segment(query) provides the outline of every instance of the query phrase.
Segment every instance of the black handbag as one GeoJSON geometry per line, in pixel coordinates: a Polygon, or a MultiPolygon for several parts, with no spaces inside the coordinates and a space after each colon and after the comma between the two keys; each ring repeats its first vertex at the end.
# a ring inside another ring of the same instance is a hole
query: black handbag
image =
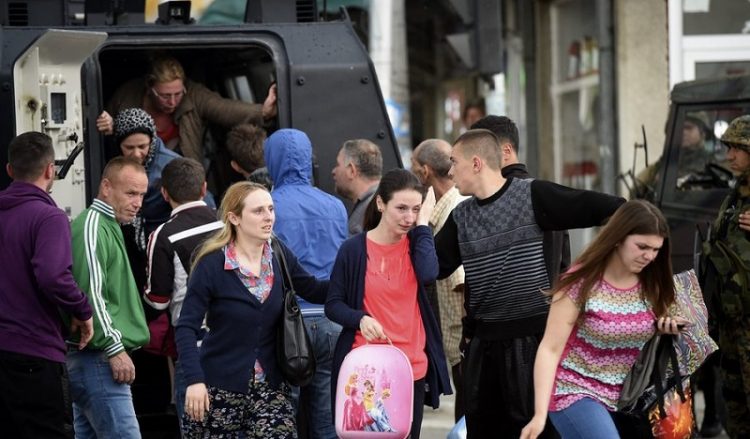
{"type": "Polygon", "coordinates": [[[657,334],[647,341],[643,347],[637,359],[625,379],[618,402],[617,407],[618,411],[625,412],[630,412],[640,409],[644,403],[644,393],[651,384],[653,372],[657,361],[657,355],[659,352],[659,347],[662,336],[657,334]]]}
{"type": "Polygon", "coordinates": [[[664,335],[655,335],[647,342],[625,380],[617,406],[619,418],[614,416],[618,429],[622,431],[621,425],[629,424],[628,427],[640,432],[637,437],[672,438],[695,438],[696,431],[692,407],[692,396],[689,377],[681,375],[672,336],[664,335]],[[668,373],[667,365],[671,365],[672,374],[668,373]]]}
{"type": "Polygon", "coordinates": [[[311,343],[305,328],[300,308],[297,302],[290,273],[289,273],[284,253],[276,237],[272,241],[273,254],[281,269],[282,275],[283,305],[282,314],[278,328],[276,354],[278,366],[285,380],[293,386],[305,386],[311,381],[315,373],[316,364],[311,343]]]}

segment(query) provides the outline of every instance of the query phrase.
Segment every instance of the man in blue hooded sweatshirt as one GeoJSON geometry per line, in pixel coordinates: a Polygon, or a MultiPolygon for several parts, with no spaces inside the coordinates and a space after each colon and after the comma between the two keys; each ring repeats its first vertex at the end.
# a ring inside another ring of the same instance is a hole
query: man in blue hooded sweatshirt
{"type": "Polygon", "coordinates": [[[48,194],[55,176],[54,153],[50,137],[39,132],[28,132],[15,137],[9,145],[7,171],[14,182],[0,194],[0,390],[0,437],[25,438],[73,438],[71,401],[69,395],[61,312],[71,315],[71,333],[80,330],[79,349],[84,348],[93,335],[92,310],[84,294],[75,283],[72,273],[71,233],[68,218],[48,194]]]}
{"type": "MultiPolygon", "coordinates": [[[[339,246],[347,237],[347,214],[343,203],[337,198],[312,186],[312,148],[310,140],[304,132],[294,129],[282,129],[277,131],[266,140],[264,148],[264,159],[274,185],[271,193],[274,204],[276,219],[273,231],[295,254],[304,268],[319,279],[329,279],[339,246]]],[[[317,368],[312,383],[301,389],[300,408],[308,423],[310,437],[317,439],[336,438],[331,411],[330,381],[333,352],[341,327],[327,319],[324,314],[324,305],[312,305],[298,297],[307,331],[313,345],[317,368]]]]}

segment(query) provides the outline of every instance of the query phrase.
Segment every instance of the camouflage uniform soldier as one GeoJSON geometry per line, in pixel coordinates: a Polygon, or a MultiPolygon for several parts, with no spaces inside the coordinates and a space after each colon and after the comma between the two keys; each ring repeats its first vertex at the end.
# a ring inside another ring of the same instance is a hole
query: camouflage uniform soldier
{"type": "Polygon", "coordinates": [[[719,328],[719,342],[722,354],[721,361],[724,397],[728,413],[727,430],[732,439],[750,437],[750,232],[750,213],[743,213],[750,208],[750,123],[750,116],[742,116],[733,120],[720,140],[728,148],[727,156],[730,166],[737,177],[737,185],[724,201],[709,238],[703,247],[708,263],[705,281],[707,292],[713,294],[715,318],[719,328]]]}

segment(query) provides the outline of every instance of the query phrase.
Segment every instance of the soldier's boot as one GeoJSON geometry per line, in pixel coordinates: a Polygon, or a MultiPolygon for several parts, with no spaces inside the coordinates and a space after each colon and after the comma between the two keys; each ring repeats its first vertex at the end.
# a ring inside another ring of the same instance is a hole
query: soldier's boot
{"type": "Polygon", "coordinates": [[[748,404],[748,396],[750,392],[750,359],[748,355],[748,348],[744,346],[748,339],[746,329],[733,327],[736,325],[727,325],[722,328],[720,339],[722,352],[721,363],[721,374],[723,394],[727,412],[727,433],[732,439],[741,438],[750,438],[750,408],[748,404]]]}
{"type": "Polygon", "coordinates": [[[714,354],[702,367],[699,383],[703,393],[705,402],[705,408],[700,430],[701,437],[710,438],[718,436],[723,430],[721,419],[725,417],[722,397],[718,367],[718,356],[714,354]]]}

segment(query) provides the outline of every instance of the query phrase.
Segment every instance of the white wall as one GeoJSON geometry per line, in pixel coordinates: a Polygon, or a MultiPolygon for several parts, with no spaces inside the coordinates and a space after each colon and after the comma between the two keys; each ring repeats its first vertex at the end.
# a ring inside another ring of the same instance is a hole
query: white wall
{"type": "MultiPolygon", "coordinates": [[[[665,137],[664,130],[669,108],[669,51],[667,9],[667,2],[650,0],[614,0],[615,23],[618,130],[620,172],[626,172],[632,167],[635,142],[642,143],[641,124],[645,125],[649,149],[649,163],[653,163],[662,153],[665,137]]],[[[644,168],[644,156],[643,149],[639,149],[636,173],[644,168]]],[[[627,195],[625,188],[621,186],[620,193],[627,195]]]]}

